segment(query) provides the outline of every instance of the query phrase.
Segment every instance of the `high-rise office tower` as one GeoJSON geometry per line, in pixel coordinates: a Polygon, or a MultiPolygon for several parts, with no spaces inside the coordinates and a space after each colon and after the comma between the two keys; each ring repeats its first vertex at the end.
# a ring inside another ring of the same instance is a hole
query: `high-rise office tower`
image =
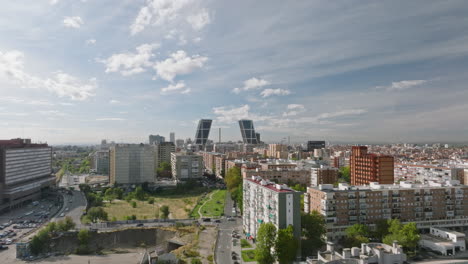
{"type": "Polygon", "coordinates": [[[197,131],[196,129],[195,144],[198,145],[205,145],[208,139],[212,122],[212,120],[208,119],[201,119],[198,124],[197,131]]]}
{"type": "Polygon", "coordinates": [[[170,142],[175,143],[175,133],[174,132],[170,132],[170,142]]]}
{"type": "Polygon", "coordinates": [[[255,133],[258,144],[260,144],[261,140],[261,138],[260,133],[255,133]]]}
{"type": "Polygon", "coordinates": [[[258,144],[258,142],[254,127],[253,122],[252,120],[239,120],[239,123],[240,129],[244,144],[258,144]]]}
{"type": "Polygon", "coordinates": [[[164,136],[156,135],[150,135],[149,138],[149,143],[150,145],[159,144],[165,142],[165,138],[164,136]]]}
{"type": "Polygon", "coordinates": [[[381,184],[394,184],[394,158],[390,156],[371,154],[367,153],[368,148],[364,146],[352,146],[352,153],[350,162],[351,180],[351,185],[366,185],[372,182],[377,182],[381,184]]]}

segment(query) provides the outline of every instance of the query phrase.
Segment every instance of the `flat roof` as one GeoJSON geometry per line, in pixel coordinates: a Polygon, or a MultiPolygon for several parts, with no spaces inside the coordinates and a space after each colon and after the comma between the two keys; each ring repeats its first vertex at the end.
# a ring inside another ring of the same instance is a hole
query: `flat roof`
{"type": "Polygon", "coordinates": [[[276,183],[267,182],[269,183],[265,185],[263,185],[262,186],[261,181],[253,180],[254,179],[249,179],[245,178],[244,180],[246,180],[254,183],[263,187],[274,191],[280,193],[295,192],[294,190],[286,189],[277,189],[276,187],[276,183]]]}

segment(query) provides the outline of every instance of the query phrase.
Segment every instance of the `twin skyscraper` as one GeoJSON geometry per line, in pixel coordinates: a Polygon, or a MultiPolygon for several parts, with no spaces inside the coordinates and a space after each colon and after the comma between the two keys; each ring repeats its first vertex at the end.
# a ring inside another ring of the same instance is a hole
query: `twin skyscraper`
{"type": "MultiPolygon", "coordinates": [[[[239,124],[241,133],[244,144],[251,144],[255,145],[260,143],[260,133],[256,133],[254,127],[252,120],[243,120],[238,120],[239,124]]],[[[195,143],[198,145],[205,145],[208,139],[211,127],[212,121],[211,119],[201,119],[198,124],[195,137],[195,143]]]]}

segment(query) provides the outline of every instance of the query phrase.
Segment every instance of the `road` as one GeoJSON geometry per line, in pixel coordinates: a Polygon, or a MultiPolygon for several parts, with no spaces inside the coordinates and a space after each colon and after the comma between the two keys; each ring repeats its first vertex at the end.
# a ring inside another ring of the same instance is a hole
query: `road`
{"type": "Polygon", "coordinates": [[[77,229],[84,228],[81,224],[81,217],[83,213],[86,208],[86,199],[83,193],[75,190],[72,195],[64,194],[64,206],[59,212],[51,221],[57,221],[62,219],[66,216],[70,216],[76,224],[77,229]],[[63,217],[59,216],[63,213],[64,215],[63,217]]]}
{"type": "MultiPolygon", "coordinates": [[[[241,218],[235,217],[236,221],[228,221],[224,218],[219,225],[218,241],[216,251],[216,263],[220,264],[224,264],[233,263],[231,252],[233,251],[232,240],[232,231],[237,230],[239,234],[242,234],[242,222],[241,218]]],[[[234,202],[232,200],[228,191],[227,193],[225,203],[224,216],[228,217],[232,216],[232,210],[234,202]]],[[[240,242],[237,238],[237,246],[233,248],[238,254],[240,258],[240,248],[239,246],[240,242]]]]}

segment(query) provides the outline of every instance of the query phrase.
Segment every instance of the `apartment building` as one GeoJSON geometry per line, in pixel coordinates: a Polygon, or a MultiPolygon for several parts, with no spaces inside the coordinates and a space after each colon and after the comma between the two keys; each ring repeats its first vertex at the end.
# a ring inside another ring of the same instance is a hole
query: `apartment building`
{"type": "Polygon", "coordinates": [[[223,156],[216,156],[215,159],[215,175],[220,178],[224,177],[225,171],[225,162],[226,160],[225,155],[221,155],[223,156]]]}
{"type": "Polygon", "coordinates": [[[338,169],[336,168],[326,166],[322,166],[319,168],[312,168],[311,171],[311,179],[309,182],[311,187],[312,186],[317,186],[321,184],[333,184],[337,182],[338,180],[338,169]]]}
{"type": "Polygon", "coordinates": [[[243,228],[248,238],[255,238],[258,230],[262,223],[273,223],[277,229],[282,229],[286,228],[291,224],[294,229],[294,234],[296,238],[300,238],[301,234],[300,200],[301,192],[294,191],[285,185],[280,185],[269,181],[263,180],[261,177],[253,176],[252,177],[243,179],[243,228]]]}
{"type": "Polygon", "coordinates": [[[430,182],[426,184],[412,184],[408,182],[401,182],[397,184],[385,185],[374,182],[367,186],[350,186],[346,184],[339,184],[338,188],[326,184],[308,188],[304,198],[304,208],[306,213],[316,210],[325,216],[327,224],[327,238],[333,240],[342,237],[346,228],[357,223],[372,225],[378,220],[397,218],[404,222],[415,222],[420,229],[427,229],[432,226],[447,227],[461,227],[466,228],[468,224],[468,186],[460,185],[457,180],[445,183],[430,182]]]}
{"type": "Polygon", "coordinates": [[[367,152],[368,148],[364,146],[352,146],[352,153],[350,162],[351,180],[351,185],[365,185],[371,182],[377,182],[381,184],[392,184],[394,181],[394,160],[392,156],[386,156],[382,155],[370,154],[367,152]]]}
{"type": "Polygon", "coordinates": [[[269,144],[268,147],[268,155],[270,158],[281,159],[287,159],[288,155],[288,150],[287,145],[281,144],[269,144]]]}
{"type": "Polygon", "coordinates": [[[151,145],[155,144],[159,144],[165,142],[165,138],[164,136],[156,135],[149,135],[149,144],[151,145]]]}
{"type": "Polygon", "coordinates": [[[92,157],[93,161],[94,169],[95,169],[97,174],[105,175],[109,175],[109,150],[98,150],[100,151],[96,151],[92,157]]]}
{"type": "Polygon", "coordinates": [[[459,180],[462,184],[466,184],[464,178],[464,168],[452,168],[439,166],[435,166],[424,164],[397,163],[395,164],[394,169],[395,181],[401,180],[405,181],[409,181],[417,183],[424,183],[430,181],[435,181],[444,182],[448,180],[459,180]]]}
{"type": "Polygon", "coordinates": [[[110,180],[110,184],[138,184],[146,182],[153,183],[155,182],[155,168],[154,147],[149,145],[139,144],[118,144],[110,148],[109,158],[110,180]]]}
{"type": "Polygon", "coordinates": [[[295,184],[303,184],[309,186],[311,178],[311,170],[288,169],[266,170],[261,170],[257,168],[255,169],[248,169],[242,170],[242,175],[244,179],[249,179],[253,176],[259,176],[266,180],[272,181],[276,183],[283,184],[287,184],[291,182],[295,184]]]}
{"type": "Polygon", "coordinates": [[[277,159],[275,160],[266,160],[265,162],[261,162],[260,165],[262,170],[285,169],[294,169],[298,166],[297,165],[296,163],[292,163],[286,160],[283,160],[277,159]]]}
{"type": "Polygon", "coordinates": [[[216,158],[219,157],[225,157],[225,155],[221,153],[211,152],[202,151],[197,153],[203,157],[204,167],[207,172],[211,174],[215,174],[217,170],[216,167],[216,158]]]}
{"type": "Polygon", "coordinates": [[[190,152],[181,152],[177,153],[171,153],[171,163],[172,169],[173,179],[177,181],[186,181],[192,179],[199,179],[203,177],[203,157],[199,155],[196,155],[190,152]]]}
{"type": "Polygon", "coordinates": [[[52,148],[45,144],[32,144],[30,139],[12,139],[10,140],[0,140],[0,211],[9,208],[15,207],[26,201],[39,198],[42,190],[50,187],[55,184],[55,177],[51,176],[52,171],[51,167],[52,153],[52,148]]]}
{"type": "Polygon", "coordinates": [[[155,166],[155,168],[158,168],[161,163],[164,162],[170,163],[171,161],[171,153],[175,152],[175,146],[173,142],[163,142],[158,144],[154,145],[155,166]]]}

